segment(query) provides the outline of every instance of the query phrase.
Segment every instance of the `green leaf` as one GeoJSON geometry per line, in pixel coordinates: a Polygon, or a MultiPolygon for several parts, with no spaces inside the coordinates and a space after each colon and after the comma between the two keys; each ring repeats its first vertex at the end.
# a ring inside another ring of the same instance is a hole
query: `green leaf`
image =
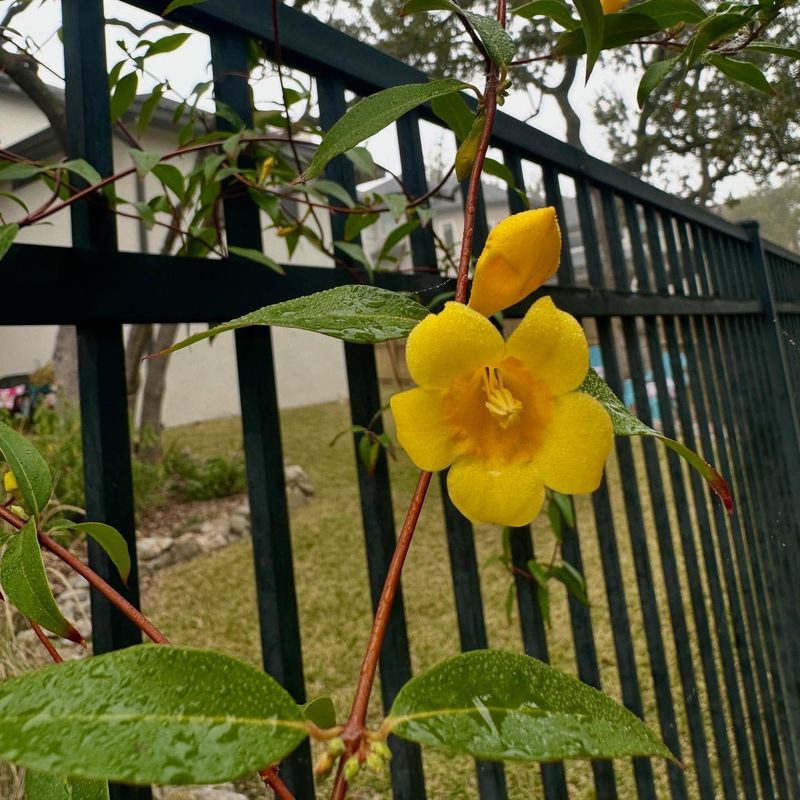
{"type": "Polygon", "coordinates": [[[641,79],[637,92],[637,103],[641,109],[649,96],[653,91],[666,77],[675,67],[680,57],[675,57],[655,62],[646,69],[641,79]]]}
{"type": "Polygon", "coordinates": [[[256,249],[238,247],[228,245],[228,251],[243,258],[254,261],[267,267],[282,275],[285,275],[285,271],[281,265],[273,259],[268,256],[261,251],[256,249]]]}
{"type": "Polygon", "coordinates": [[[512,172],[506,165],[490,157],[486,157],[484,163],[484,172],[505,182],[508,187],[512,189],[516,189],[516,183],[512,172]]]}
{"type": "Polygon", "coordinates": [[[681,443],[667,437],[646,425],[629,411],[593,368],[590,368],[584,381],[578,390],[589,394],[601,403],[609,414],[615,435],[622,436],[631,436],[635,435],[653,437],[678,454],[706,480],[711,488],[720,498],[729,514],[733,514],[733,502],[727,483],[720,473],[697,454],[681,443]]]}
{"type": "Polygon", "coordinates": [[[405,216],[406,211],[408,204],[408,199],[404,194],[396,193],[391,193],[382,198],[388,207],[395,221],[398,221],[405,216]]]}
{"type": "Polygon", "coordinates": [[[205,0],[172,0],[162,13],[162,16],[166,16],[179,8],[197,5],[207,1],[205,0]]]}
{"type": "Polygon", "coordinates": [[[560,543],[563,539],[563,518],[559,508],[555,503],[551,502],[547,506],[547,514],[551,529],[555,538],[560,543]]]}
{"type": "Polygon", "coordinates": [[[694,0],[645,0],[615,16],[623,16],[631,13],[644,15],[649,17],[655,21],[660,29],[670,28],[683,22],[696,24],[706,19],[707,15],[703,8],[694,0]]]}
{"type": "Polygon", "coordinates": [[[476,115],[469,132],[465,139],[460,144],[455,157],[455,171],[456,177],[459,182],[465,181],[472,171],[477,154],[481,137],[485,126],[486,118],[485,113],[480,113],[476,115]]]}
{"type": "Polygon", "coordinates": [[[376,259],[376,265],[379,265],[381,261],[388,258],[393,248],[404,238],[419,226],[419,221],[415,219],[406,222],[398,226],[391,231],[384,242],[376,259]]]}
{"type": "Polygon", "coordinates": [[[355,204],[353,199],[345,188],[338,183],[334,181],[326,179],[317,179],[314,183],[307,188],[316,192],[327,201],[329,197],[337,200],[347,207],[352,208],[355,204]]]}
{"type": "Polygon", "coordinates": [[[83,640],[79,632],[63,617],[53,597],[46,574],[38,541],[35,520],[30,520],[10,541],[0,561],[0,583],[8,601],[18,609],[22,614],[55,634],[80,644],[83,640]]]}
{"type": "MultiPolygon", "coordinates": [[[[619,47],[650,35],[660,30],[660,26],[650,17],[635,13],[606,15],[600,50],[619,47]]],[[[560,35],[553,50],[554,54],[561,56],[575,56],[584,54],[587,48],[584,28],[579,28],[573,31],[568,31],[560,35]]]]}
{"type": "Polygon", "coordinates": [[[374,212],[367,214],[348,214],[345,226],[345,239],[349,241],[354,239],[359,235],[361,231],[375,223],[379,218],[379,214],[374,212]]]}
{"type": "Polygon", "coordinates": [[[23,766],[86,778],[138,784],[199,784],[227,782],[282,760],[307,736],[302,713],[289,694],[269,675],[221,653],[177,647],[140,645],[89,659],[60,664],[0,683],[0,757],[23,766]]]}
{"type": "Polygon", "coordinates": [[[115,86],[110,105],[111,113],[111,122],[114,123],[120,119],[130,106],[135,98],[138,86],[138,77],[135,72],[131,72],[122,77],[115,86]]]}
{"type": "Polygon", "coordinates": [[[800,61],[800,49],[777,45],[767,42],[754,42],[747,46],[746,50],[775,55],[782,57],[786,57],[800,61]]]}
{"type": "Polygon", "coordinates": [[[372,178],[377,176],[377,168],[370,152],[366,147],[354,147],[345,154],[347,159],[351,161],[360,174],[357,178],[359,182],[365,178],[372,178]]]}
{"type": "Polygon", "coordinates": [[[109,800],[109,791],[107,781],[90,781],[78,778],[68,778],[50,775],[42,772],[28,770],[25,777],[25,794],[26,800],[109,800]]]}
{"type": "Polygon", "coordinates": [[[360,100],[339,120],[327,132],[306,170],[294,182],[309,180],[319,175],[330,161],[384,128],[409,111],[434,97],[451,93],[466,88],[467,84],[455,79],[441,79],[425,84],[414,84],[392,87],[360,100]]]}
{"type": "Polygon", "coordinates": [[[85,533],[92,538],[101,546],[117,569],[123,581],[127,583],[131,567],[131,560],[128,545],[122,534],[113,527],[107,524],[99,522],[82,522],[69,525],[72,530],[85,533]]]}
{"type": "Polygon", "coordinates": [[[491,650],[478,650],[457,656],[412,679],[398,693],[386,722],[395,735],[423,744],[472,755],[477,758],[495,760],[548,761],[576,758],[609,758],[633,756],[657,756],[675,761],[674,757],[653,731],[632,713],[595,689],[528,656],[491,650]]]}
{"type": "Polygon", "coordinates": [[[182,198],[184,193],[184,180],[183,175],[179,169],[173,165],[161,163],[153,167],[152,172],[166,187],[173,191],[178,198],[182,198]]]}
{"type": "Polygon", "coordinates": [[[98,171],[90,164],[83,159],[73,159],[61,163],[57,166],[78,175],[86,181],[90,186],[101,182],[102,178],[98,171]]]}
{"type": "Polygon", "coordinates": [[[461,93],[455,92],[435,97],[431,102],[432,110],[436,116],[440,118],[455,135],[458,141],[463,141],[467,136],[473,124],[475,114],[470,108],[461,93]]]}
{"type": "Polygon", "coordinates": [[[302,706],[302,712],[304,717],[322,729],[331,728],[336,725],[336,713],[333,701],[330,697],[320,697],[312,700],[302,706]]]}
{"type": "Polygon", "coordinates": [[[334,247],[351,259],[363,265],[368,271],[372,272],[372,267],[361,245],[355,243],[343,241],[333,241],[334,247]]]}
{"type": "Polygon", "coordinates": [[[534,559],[530,559],[527,563],[527,568],[531,575],[540,586],[545,586],[549,578],[549,574],[546,568],[541,565],[534,559]]]}
{"type": "Polygon", "coordinates": [[[574,0],[577,9],[581,20],[584,37],[587,58],[586,67],[586,81],[587,83],[592,71],[602,49],[604,36],[604,30],[606,21],[600,0],[574,0]]]}
{"type": "Polygon", "coordinates": [[[774,94],[774,90],[761,70],[753,63],[734,59],[718,54],[707,55],[706,61],[715,67],[730,79],[749,86],[766,94],[774,94]]]}
{"type": "Polygon", "coordinates": [[[513,14],[524,18],[531,19],[535,17],[544,16],[548,17],[559,25],[567,30],[573,30],[579,26],[580,22],[572,17],[570,8],[566,3],[561,0],[533,0],[532,2],[526,3],[512,10],[513,14]]]}
{"type": "Polygon", "coordinates": [[[586,583],[584,577],[570,564],[566,562],[562,562],[562,564],[556,567],[551,570],[551,577],[561,582],[570,594],[586,605],[590,605],[586,589],[586,583]]]}
{"type": "Polygon", "coordinates": [[[549,629],[552,626],[550,610],[550,587],[545,583],[539,583],[536,588],[536,594],[537,604],[543,621],[549,629]]]}
{"type": "Polygon", "coordinates": [[[485,16],[461,9],[459,13],[465,17],[475,30],[483,43],[489,56],[494,63],[501,67],[507,67],[513,59],[516,47],[514,41],[494,16],[485,16]]]}
{"type": "Polygon", "coordinates": [[[699,25],[695,34],[689,41],[681,57],[686,61],[687,67],[691,67],[703,54],[707,47],[715,42],[732,34],[751,21],[748,15],[737,13],[724,13],[712,16],[699,25]]]}
{"type": "Polygon", "coordinates": [[[191,35],[191,33],[177,33],[165,36],[151,43],[145,53],[146,58],[165,53],[173,52],[182,46],[191,35]]]}
{"type": "Polygon", "coordinates": [[[356,343],[373,343],[406,337],[415,326],[429,314],[428,310],[417,302],[401,294],[369,285],[346,285],[262,308],[232,321],[193,335],[157,355],[170,353],[225,331],[256,325],[268,325],[308,330],[356,343]]]}
{"type": "Polygon", "coordinates": [[[419,13],[442,10],[459,12],[460,8],[457,4],[448,0],[408,0],[401,9],[400,15],[401,17],[419,13]]]}
{"type": "Polygon", "coordinates": [[[4,225],[0,225],[0,261],[4,257],[10,248],[19,232],[19,225],[15,224],[8,224],[4,225]]]}
{"type": "Polygon", "coordinates": [[[135,148],[128,151],[135,165],[138,176],[142,179],[161,161],[161,153],[152,151],[143,151],[135,148]]]}
{"type": "Polygon", "coordinates": [[[137,125],[137,132],[140,137],[148,127],[156,110],[161,102],[165,88],[163,84],[158,84],[147,98],[142,104],[137,125]]]}
{"type": "Polygon", "coordinates": [[[6,461],[13,472],[28,511],[33,514],[40,514],[46,506],[52,492],[52,478],[47,464],[42,456],[30,442],[4,423],[0,422],[0,453],[6,461]]]}
{"type": "Polygon", "coordinates": [[[569,527],[575,527],[575,520],[574,509],[571,496],[551,490],[550,495],[550,501],[557,506],[564,520],[569,527]]]}
{"type": "Polygon", "coordinates": [[[48,168],[40,167],[33,164],[3,161],[0,161],[0,181],[11,181],[26,180],[43,172],[48,168]]]}

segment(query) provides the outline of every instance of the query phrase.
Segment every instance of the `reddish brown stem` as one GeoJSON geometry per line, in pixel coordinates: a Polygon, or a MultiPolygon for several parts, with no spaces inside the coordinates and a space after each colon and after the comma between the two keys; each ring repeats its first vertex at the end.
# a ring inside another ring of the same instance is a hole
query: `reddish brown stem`
{"type": "Polygon", "coordinates": [[[423,471],[419,477],[388,571],[373,623],[368,646],[362,664],[357,687],[350,715],[341,736],[345,744],[346,751],[341,760],[332,795],[332,800],[344,800],[346,785],[341,767],[345,759],[358,751],[363,735],[369,700],[394,599],[397,592],[403,567],[429,486],[432,473],[423,471]]]}
{"type": "Polygon", "coordinates": [[[259,774],[265,785],[273,789],[278,800],[295,800],[294,796],[280,777],[276,768],[272,767],[260,771],[259,774]]]}
{"type": "Polygon", "coordinates": [[[34,632],[49,654],[54,662],[59,663],[63,662],[63,659],[42,629],[35,621],[28,619],[29,622],[34,632]]]}
{"type": "MultiPolygon", "coordinates": [[[[112,603],[146,635],[154,642],[158,644],[166,644],[170,642],[159,629],[148,620],[145,616],[88,566],[46,534],[39,532],[38,537],[40,544],[51,552],[83,577],[112,603]]],[[[22,518],[7,509],[0,507],[0,518],[17,529],[23,528],[26,523],[22,518]]]]}
{"type": "Polygon", "coordinates": [[[487,80],[486,90],[484,94],[485,112],[485,121],[468,186],[465,208],[465,221],[456,287],[455,300],[462,303],[467,301],[469,282],[469,267],[471,259],[481,175],[492,132],[497,105],[497,94],[499,75],[495,67],[491,67],[487,80]]]}

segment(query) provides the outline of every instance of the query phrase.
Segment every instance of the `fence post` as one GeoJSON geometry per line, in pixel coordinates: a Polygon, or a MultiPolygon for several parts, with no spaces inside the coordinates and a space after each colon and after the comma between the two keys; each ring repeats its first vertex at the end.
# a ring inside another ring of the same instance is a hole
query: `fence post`
{"type": "MultiPolygon", "coordinates": [[[[772,568],[782,586],[768,586],[773,615],[771,621],[776,629],[780,663],[775,666],[780,677],[789,717],[788,739],[784,746],[794,748],[795,756],[800,757],[800,674],[797,666],[799,654],[798,635],[800,628],[797,559],[797,548],[800,544],[800,494],[790,488],[787,492],[771,494],[771,487],[765,487],[771,495],[765,499],[777,498],[778,506],[776,520],[782,540],[771,546],[769,541],[764,542],[770,550],[764,555],[773,561],[772,568]]],[[[769,381],[768,389],[775,401],[770,410],[757,409],[763,418],[766,411],[771,412],[771,422],[777,434],[776,440],[782,448],[786,474],[774,476],[777,481],[795,479],[800,473],[800,420],[795,399],[792,393],[785,344],[777,311],[775,286],[765,254],[757,220],[742,223],[750,243],[750,259],[757,298],[762,301],[763,309],[758,329],[765,358],[765,368],[769,381]]]]}

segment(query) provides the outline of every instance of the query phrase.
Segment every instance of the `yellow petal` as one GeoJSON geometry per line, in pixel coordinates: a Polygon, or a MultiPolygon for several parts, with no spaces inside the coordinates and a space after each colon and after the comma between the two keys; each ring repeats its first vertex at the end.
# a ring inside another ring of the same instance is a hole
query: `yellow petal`
{"type": "Polygon", "coordinates": [[[443,413],[443,393],[439,391],[416,388],[394,395],[391,399],[391,409],[395,420],[397,437],[400,444],[418,468],[428,471],[438,471],[450,465],[457,456],[456,446],[443,413]]]}
{"type": "Polygon", "coordinates": [[[529,310],[507,342],[507,355],[518,358],[528,369],[534,377],[546,384],[553,394],[558,395],[574,390],[581,384],[587,374],[589,363],[588,343],[579,322],[569,314],[558,309],[548,296],[538,300],[529,310]]]}
{"type": "Polygon", "coordinates": [[[608,14],[618,12],[627,5],[628,0],[601,0],[601,2],[604,14],[608,14]]]}
{"type": "Polygon", "coordinates": [[[603,467],[612,447],[613,433],[610,417],[600,403],[588,395],[576,391],[556,398],[554,412],[540,447],[534,456],[533,463],[540,473],[545,484],[556,491],[567,494],[591,492],[598,488],[602,475],[603,467]]]}
{"type": "Polygon", "coordinates": [[[454,464],[448,474],[448,491],[455,506],[472,522],[482,522],[514,527],[526,525],[537,515],[542,506],[544,498],[544,487],[542,478],[533,464],[529,462],[518,462],[491,469],[481,459],[461,457],[454,464]]]}
{"type": "Polygon", "coordinates": [[[561,243],[560,232],[554,209],[550,207],[515,214],[501,221],[491,232],[476,265],[469,305],[483,315],[489,316],[518,302],[534,291],[556,272],[560,259],[561,243]]]}
{"type": "Polygon", "coordinates": [[[501,335],[487,319],[463,304],[450,302],[440,314],[428,316],[413,329],[408,339],[406,351],[407,363],[410,375],[419,386],[429,389],[447,389],[456,378],[488,365],[496,365],[502,358],[506,347],[501,335]]]}

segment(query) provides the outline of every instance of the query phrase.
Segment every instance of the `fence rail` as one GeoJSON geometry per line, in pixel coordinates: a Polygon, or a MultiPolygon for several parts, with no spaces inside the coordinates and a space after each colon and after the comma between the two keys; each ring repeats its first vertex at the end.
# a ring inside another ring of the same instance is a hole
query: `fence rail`
{"type": "MultiPolygon", "coordinates": [[[[578,676],[601,689],[608,675],[597,640],[610,632],[621,698],[627,707],[651,721],[688,770],[669,765],[662,780],[649,759],[634,759],[632,779],[622,764],[591,763],[596,798],[642,797],[800,798],[800,620],[798,616],[800,494],[792,488],[800,463],[796,399],[800,390],[800,257],[761,241],[756,226],[735,226],[501,114],[492,140],[522,187],[525,163],[539,168],[547,200],[566,219],[566,201],[574,202],[578,223],[566,233],[557,286],[545,288],[561,307],[582,319],[598,351],[606,380],[620,396],[631,390],[639,417],[700,451],[731,480],[737,512],[729,519],[698,477],[651,442],[619,439],[610,475],[564,536],[563,556],[581,571],[589,556],[602,562],[604,602],[589,607],[569,597],[571,633],[578,676]]],[[[115,220],[97,204],[82,203],[72,209],[73,249],[15,244],[5,259],[18,297],[38,297],[35,304],[16,303],[4,311],[3,324],[78,324],[87,513],[118,527],[133,545],[134,529],[122,334],[122,323],[225,320],[258,306],[348,282],[350,272],[292,266],[283,278],[246,263],[212,264],[206,261],[117,252],[115,220]]],[[[302,649],[296,603],[270,331],[237,330],[236,339],[264,665],[300,700],[304,700],[302,649]]],[[[345,90],[364,95],[394,84],[424,81],[423,74],[281,4],[277,10],[283,61],[315,77],[323,126],[329,127],[345,110],[345,90]]],[[[112,172],[102,0],[62,0],[69,156],[87,158],[104,176],[112,172]]],[[[217,96],[246,120],[252,113],[246,75],[248,38],[261,39],[272,53],[277,35],[268,3],[209,1],[176,11],[172,18],[209,35],[217,96]]],[[[461,645],[465,649],[485,647],[487,636],[472,527],[449,503],[443,486],[443,518],[448,540],[461,645]]],[[[375,604],[395,541],[388,465],[382,457],[373,476],[357,464],[371,601],[375,604]]],[[[373,348],[345,345],[352,422],[366,425],[381,403],[373,348]]],[[[394,608],[381,665],[383,701],[387,707],[412,672],[402,596],[394,608]]],[[[427,191],[419,122],[436,120],[425,107],[397,122],[403,178],[414,193],[427,191]]],[[[546,660],[554,636],[541,617],[532,584],[517,576],[517,601],[524,651],[546,660]]],[[[384,286],[422,292],[438,281],[432,237],[422,228],[411,239],[415,275],[380,275],[384,286]]],[[[394,740],[393,796],[405,800],[425,798],[425,779],[418,747],[394,740]]],[[[98,651],[129,645],[140,637],[101,597],[93,597],[94,643],[98,651]]],[[[262,248],[258,211],[244,197],[225,204],[227,242],[244,247],[262,248]]],[[[300,799],[314,797],[309,750],[305,746],[288,760],[282,774],[300,799]]],[[[486,800],[508,796],[504,767],[480,762],[477,766],[477,795],[486,800]]],[[[568,766],[542,765],[543,795],[549,800],[570,797],[568,766]]],[[[120,586],[100,549],[90,547],[90,563],[135,603],[139,599],[135,565],[128,587],[120,586]]],[[[511,531],[512,559],[523,569],[535,550],[529,527],[511,531]]],[[[327,175],[354,191],[353,167],[339,158],[327,175]]],[[[147,788],[113,787],[114,800],[146,800],[147,788]]],[[[138,0],[131,5],[159,14],[164,0],[138,0]]],[[[509,210],[521,210],[519,196],[509,192],[509,210]]],[[[335,239],[343,221],[331,218],[335,239]]]]}

